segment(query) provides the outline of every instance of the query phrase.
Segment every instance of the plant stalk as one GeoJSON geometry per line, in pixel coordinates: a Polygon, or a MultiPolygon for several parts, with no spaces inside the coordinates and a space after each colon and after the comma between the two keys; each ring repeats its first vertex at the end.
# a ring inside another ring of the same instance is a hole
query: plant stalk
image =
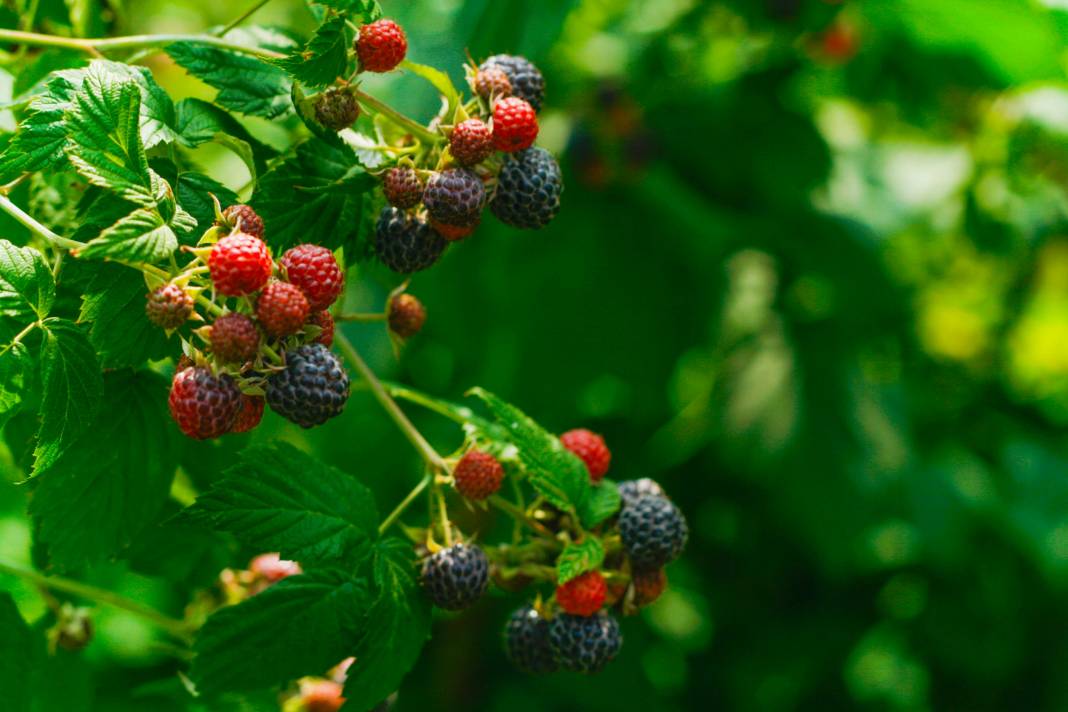
{"type": "Polygon", "coordinates": [[[435,144],[444,140],[440,136],[381,101],[359,90],[355,90],[354,94],[359,101],[376,112],[386,117],[419,138],[426,143],[435,144]]]}

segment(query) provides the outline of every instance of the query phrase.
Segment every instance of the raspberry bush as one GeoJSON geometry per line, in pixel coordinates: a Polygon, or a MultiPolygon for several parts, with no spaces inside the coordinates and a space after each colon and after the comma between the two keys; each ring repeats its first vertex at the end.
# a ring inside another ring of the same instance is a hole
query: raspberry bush
{"type": "MultiPolygon", "coordinates": [[[[526,673],[599,672],[623,649],[619,616],[632,614],[664,589],[663,567],[680,554],[688,530],[680,512],[655,483],[618,485],[605,477],[611,456],[604,439],[583,428],[557,437],[514,406],[480,388],[471,389],[472,408],[380,381],[354,344],[349,329],[387,329],[398,352],[423,329],[428,310],[409,290],[408,275],[431,268],[476,235],[487,207],[515,228],[542,228],[561,210],[562,175],[553,154],[536,146],[540,111],[552,104],[539,69],[523,57],[502,54],[461,66],[469,86],[461,92],[444,72],[406,60],[411,37],[373,1],[321,0],[310,4],[318,26],[302,41],[261,28],[236,31],[264,2],[219,32],[173,37],[140,36],[93,40],[0,30],[0,39],[25,47],[26,84],[15,130],[0,153],[0,210],[27,231],[25,241],[0,241],[0,301],[5,345],[0,350],[0,421],[31,422],[29,502],[39,571],[1,567],[39,586],[55,604],[50,649],[81,650],[91,641],[93,611],[56,598],[69,596],[133,612],[168,636],[169,679],[186,703],[226,709],[271,695],[287,710],[371,709],[397,692],[431,633],[434,610],[467,611],[491,595],[513,595],[517,608],[502,630],[504,654],[526,673]],[[415,449],[423,463],[408,493],[380,511],[380,474],[357,466],[343,473],[288,443],[255,436],[266,419],[282,418],[310,430],[344,413],[355,384],[366,388],[415,449]],[[169,615],[84,581],[85,566],[134,555],[162,526],[203,537],[207,559],[228,546],[258,553],[246,565],[218,567],[206,582],[174,589],[183,614],[169,615]],[[393,72],[424,78],[440,95],[442,110],[427,123],[418,122],[364,90],[365,74],[393,72]],[[158,51],[218,92],[213,101],[172,99],[138,61],[158,51]],[[239,192],[199,170],[194,149],[214,141],[244,161],[253,180],[239,192]],[[395,287],[375,313],[348,312],[345,293],[378,264],[387,268],[395,287]],[[449,452],[439,452],[413,424],[400,401],[423,407],[462,427],[449,452]],[[287,123],[298,140],[283,152],[251,136],[239,117],[287,123]],[[479,522],[492,513],[513,520],[509,535],[499,537],[479,522]],[[44,187],[58,204],[42,209],[44,187]]],[[[48,654],[2,596],[5,633],[0,668],[48,654]]],[[[20,682],[32,697],[47,682],[28,675],[20,682]]]]}

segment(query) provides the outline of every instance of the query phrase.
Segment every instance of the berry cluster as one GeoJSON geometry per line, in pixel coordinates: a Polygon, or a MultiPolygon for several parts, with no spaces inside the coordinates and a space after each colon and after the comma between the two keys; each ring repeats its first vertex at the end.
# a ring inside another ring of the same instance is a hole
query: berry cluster
{"type": "Polygon", "coordinates": [[[202,440],[250,430],[259,424],[266,404],[284,417],[304,427],[316,426],[341,413],[349,396],[349,379],[339,360],[330,350],[335,326],[328,310],[344,289],[344,274],[330,249],[306,243],[287,250],[275,264],[263,239],[264,223],[250,206],[236,204],[217,214],[218,222],[205,236],[200,247],[192,250],[195,260],[171,280],[156,287],[147,297],[146,312],[149,320],[167,330],[176,330],[192,319],[211,322],[191,332],[198,340],[183,338],[185,355],[174,376],[169,399],[171,413],[185,435],[202,440]],[[207,318],[196,311],[198,304],[204,307],[207,318]]]}
{"type": "MultiPolygon", "coordinates": [[[[522,229],[543,228],[558,212],[562,187],[561,169],[549,152],[533,146],[539,132],[538,117],[544,98],[544,80],[538,68],[523,57],[496,54],[479,65],[465,67],[473,97],[465,102],[448,102],[426,131],[379,137],[392,144],[386,152],[392,162],[381,173],[383,191],[389,205],[383,209],[376,224],[375,253],[387,267],[406,275],[430,267],[441,255],[449,243],[467,238],[478,226],[486,206],[503,222],[522,229]]],[[[409,47],[404,31],[393,20],[383,19],[360,27],[354,47],[360,72],[389,72],[401,64],[409,47]]],[[[358,89],[347,82],[342,82],[315,97],[314,118],[322,127],[336,131],[350,127],[359,116],[358,89]]]]}
{"type": "MultiPolygon", "coordinates": [[[[684,516],[656,482],[646,479],[599,485],[610,467],[611,454],[601,435],[579,428],[561,435],[559,446],[574,453],[585,466],[592,484],[618,488],[621,505],[619,513],[596,527],[593,534],[606,543],[604,561],[558,583],[555,564],[561,542],[569,542],[575,530],[568,514],[541,501],[525,513],[544,537],[534,545],[485,549],[467,540],[441,547],[430,539],[421,570],[421,583],[431,601],[441,609],[455,611],[470,607],[486,592],[490,581],[511,592],[542,581],[557,584],[551,598],[537,600],[516,610],[505,625],[504,640],[507,655],[522,672],[541,674],[562,670],[597,673],[618,654],[622,643],[620,626],[609,607],[628,615],[657,600],[667,584],[664,566],[680,555],[689,534],[684,516]]],[[[471,443],[451,465],[451,482],[458,494],[476,507],[496,495],[509,471],[507,450],[493,452],[471,443]]]]}

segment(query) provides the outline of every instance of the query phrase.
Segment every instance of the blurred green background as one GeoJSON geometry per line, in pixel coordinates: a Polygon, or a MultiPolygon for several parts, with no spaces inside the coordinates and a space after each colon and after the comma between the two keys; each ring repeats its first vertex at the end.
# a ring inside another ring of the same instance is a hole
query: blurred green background
{"type": "MultiPolygon", "coordinates": [[[[655,477],[682,506],[693,528],[687,556],[669,568],[670,589],[657,604],[625,624],[621,657],[599,677],[524,678],[500,654],[500,625],[519,598],[498,595],[461,618],[441,620],[418,667],[401,690],[397,710],[1068,710],[1068,340],[1068,4],[1062,0],[575,0],[382,0],[384,10],[407,28],[413,60],[449,69],[459,81],[465,49],[478,59],[497,52],[522,53],[541,65],[549,87],[541,143],[561,156],[567,183],[561,216],[542,233],[518,233],[488,218],[477,234],[412,283],[429,310],[429,324],[396,361],[383,330],[360,324],[345,329],[383,376],[455,400],[476,383],[499,393],[557,432],[582,425],[604,433],[613,451],[612,478],[655,477]]],[[[414,455],[365,392],[356,392],[344,416],[306,434],[269,415],[254,440],[286,438],[372,483],[386,509],[409,489],[419,471],[414,455]]],[[[162,683],[175,668],[140,622],[101,608],[96,641],[87,649],[98,710],[172,709],[162,683]]],[[[132,559],[87,577],[174,611],[224,565],[243,563],[251,552],[230,552],[194,539],[175,541],[175,563],[132,559]]],[[[86,33],[196,32],[232,19],[246,4],[195,0],[71,0],[86,33]]],[[[22,489],[0,489],[0,557],[28,564],[31,542],[22,489]]],[[[437,109],[437,97],[414,77],[387,76],[368,79],[369,90],[425,120],[437,109]]],[[[377,310],[396,279],[369,266],[350,285],[349,306],[377,310]]],[[[210,479],[244,442],[190,448],[185,467],[195,481],[210,479]]],[[[274,0],[253,21],[308,31],[314,24],[302,1],[274,0]]],[[[148,65],[174,97],[214,94],[158,54],[148,65]]],[[[222,151],[199,155],[212,174],[237,190],[248,179],[239,161],[222,151]]],[[[446,451],[457,445],[459,432],[416,412],[418,424],[446,451]]],[[[250,120],[251,131],[280,150],[293,139],[286,127],[250,120]]],[[[45,610],[33,589],[3,576],[30,618],[45,610]]],[[[41,0],[41,8],[68,11],[62,0],[41,0]]],[[[9,481],[22,477],[9,454],[9,481]]]]}

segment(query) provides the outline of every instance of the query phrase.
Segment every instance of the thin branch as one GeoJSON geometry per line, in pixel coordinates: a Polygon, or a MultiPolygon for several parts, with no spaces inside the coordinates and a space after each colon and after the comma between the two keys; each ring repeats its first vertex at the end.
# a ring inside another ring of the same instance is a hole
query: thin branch
{"type": "Polygon", "coordinates": [[[433,144],[443,141],[442,137],[381,101],[370,95],[360,90],[355,90],[354,93],[359,102],[389,119],[399,126],[428,143],[433,144]]]}
{"type": "Polygon", "coordinates": [[[347,314],[339,314],[334,316],[335,321],[340,322],[372,322],[385,321],[388,316],[384,313],[349,313],[347,314]]]}
{"type": "Polygon", "coordinates": [[[413,489],[381,523],[378,529],[379,535],[384,534],[396,521],[403,513],[427,487],[431,482],[434,476],[433,473],[428,472],[413,489]]]}
{"type": "Polygon", "coordinates": [[[84,243],[60,236],[39,222],[20,208],[5,195],[0,194],[0,208],[33,233],[51,244],[62,249],[75,250],[86,247],[84,243]]]}
{"type": "Polygon", "coordinates": [[[239,25],[271,1],[269,0],[260,0],[247,10],[224,27],[212,34],[218,37],[224,36],[225,34],[239,25]]]}
{"type": "Polygon", "coordinates": [[[31,46],[60,47],[78,50],[94,56],[100,56],[107,51],[161,47],[178,42],[186,42],[223,48],[234,52],[246,54],[266,59],[277,59],[284,55],[272,50],[237,44],[223,38],[204,34],[179,34],[137,35],[109,38],[71,38],[14,30],[0,29],[0,42],[31,46]]]}
{"type": "Polygon", "coordinates": [[[492,495],[487,501],[500,510],[531,529],[541,535],[552,539],[555,535],[548,529],[538,522],[527,516],[525,512],[519,509],[512,503],[498,495],[492,495]]]}

